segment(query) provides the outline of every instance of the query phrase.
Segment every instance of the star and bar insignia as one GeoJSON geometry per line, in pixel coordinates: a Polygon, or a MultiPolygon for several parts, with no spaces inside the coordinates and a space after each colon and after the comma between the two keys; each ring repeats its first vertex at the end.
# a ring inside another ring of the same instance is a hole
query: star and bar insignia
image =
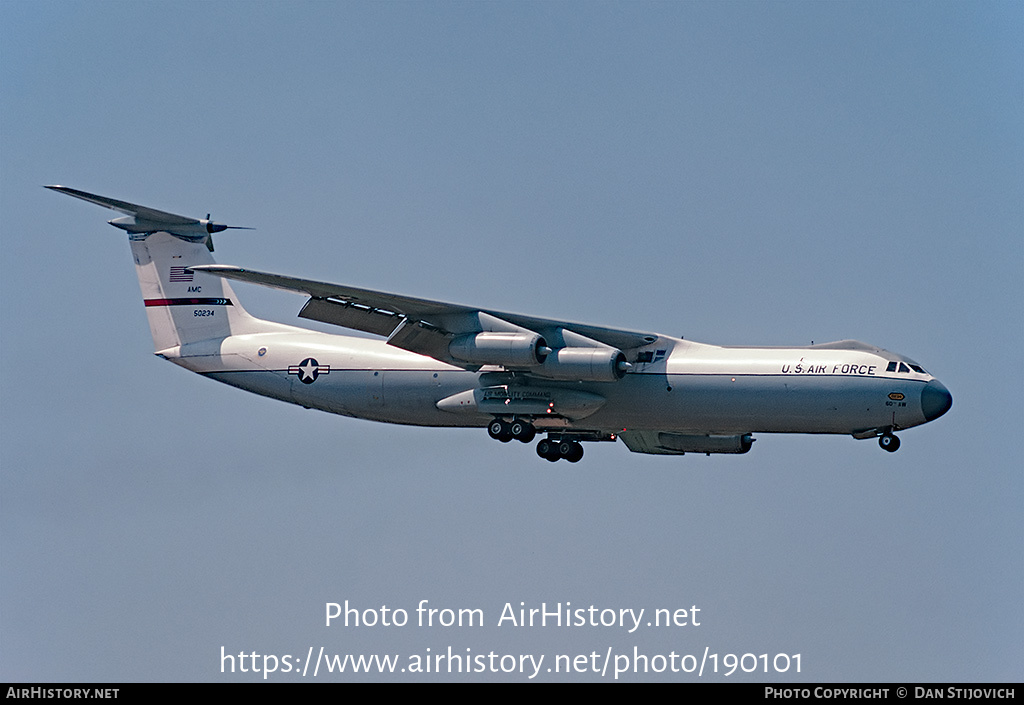
{"type": "Polygon", "coordinates": [[[307,358],[298,365],[288,367],[288,374],[294,374],[299,376],[300,381],[306,384],[311,384],[317,379],[320,374],[329,374],[330,370],[330,365],[320,365],[315,358],[307,358]]]}

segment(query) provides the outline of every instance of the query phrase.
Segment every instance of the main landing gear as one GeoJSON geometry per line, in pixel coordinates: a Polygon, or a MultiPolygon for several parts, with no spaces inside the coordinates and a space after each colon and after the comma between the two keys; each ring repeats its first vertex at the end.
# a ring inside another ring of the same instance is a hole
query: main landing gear
{"type": "Polygon", "coordinates": [[[510,422],[504,420],[496,417],[488,426],[488,432],[491,437],[501,442],[506,443],[514,439],[524,443],[529,443],[536,437],[536,430],[532,424],[521,419],[514,419],[510,422]]]}
{"type": "Polygon", "coordinates": [[[890,452],[894,452],[898,450],[900,446],[900,440],[892,433],[888,431],[879,436],[879,444],[882,449],[890,452]]]}
{"type": "Polygon", "coordinates": [[[551,462],[555,462],[562,459],[575,463],[582,459],[584,452],[583,446],[578,441],[566,440],[555,441],[550,439],[542,439],[537,446],[537,454],[541,457],[551,462]]]}
{"type": "MultiPolygon", "coordinates": [[[[501,418],[495,418],[488,426],[488,432],[491,437],[501,442],[506,443],[514,439],[524,443],[529,443],[536,437],[537,433],[535,428],[529,421],[517,418],[507,421],[501,418]]],[[[560,439],[544,438],[537,444],[537,455],[551,462],[555,462],[562,459],[575,463],[582,459],[584,452],[582,444],[577,441],[564,438],[560,439]]]]}

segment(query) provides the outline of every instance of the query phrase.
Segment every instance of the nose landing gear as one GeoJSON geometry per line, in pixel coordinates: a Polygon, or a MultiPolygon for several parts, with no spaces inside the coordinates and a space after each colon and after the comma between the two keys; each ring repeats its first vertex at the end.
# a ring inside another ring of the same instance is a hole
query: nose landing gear
{"type": "Polygon", "coordinates": [[[890,452],[894,452],[898,450],[900,446],[900,439],[890,432],[884,432],[879,438],[879,444],[882,449],[890,452]]]}

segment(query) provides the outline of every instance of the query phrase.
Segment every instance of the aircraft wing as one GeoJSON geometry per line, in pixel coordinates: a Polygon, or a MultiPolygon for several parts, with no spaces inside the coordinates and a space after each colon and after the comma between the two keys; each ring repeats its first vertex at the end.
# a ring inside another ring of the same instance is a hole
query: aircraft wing
{"type": "Polygon", "coordinates": [[[251,270],[229,265],[198,265],[189,269],[227,278],[305,294],[310,297],[300,312],[299,317],[388,337],[388,344],[468,369],[477,369],[490,361],[454,357],[450,351],[450,344],[457,339],[481,333],[495,333],[509,336],[535,334],[542,336],[545,345],[555,349],[569,347],[611,348],[624,351],[651,345],[659,339],[656,335],[482,309],[335,284],[320,282],[251,270]]]}

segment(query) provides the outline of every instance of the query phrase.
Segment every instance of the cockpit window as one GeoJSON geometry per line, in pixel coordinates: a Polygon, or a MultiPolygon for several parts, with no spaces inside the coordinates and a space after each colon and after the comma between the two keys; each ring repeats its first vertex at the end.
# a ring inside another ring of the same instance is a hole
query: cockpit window
{"type": "Polygon", "coordinates": [[[886,369],[887,372],[910,373],[912,369],[915,372],[922,374],[929,374],[920,366],[913,363],[907,363],[894,361],[890,361],[886,369]]]}

